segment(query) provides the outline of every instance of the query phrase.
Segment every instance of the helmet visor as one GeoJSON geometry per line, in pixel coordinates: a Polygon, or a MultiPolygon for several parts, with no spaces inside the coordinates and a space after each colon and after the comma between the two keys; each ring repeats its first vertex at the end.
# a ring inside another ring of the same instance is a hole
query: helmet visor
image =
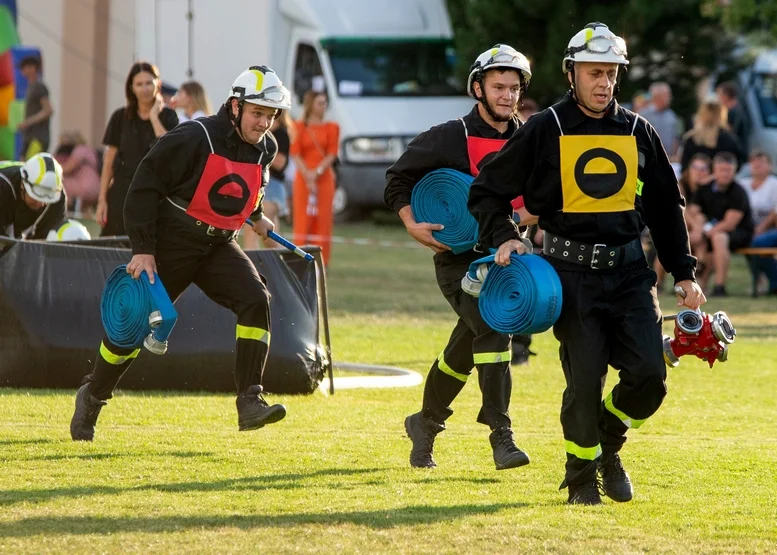
{"type": "Polygon", "coordinates": [[[487,60],[483,67],[487,67],[494,64],[504,64],[519,65],[521,64],[521,60],[515,53],[511,53],[507,51],[499,51],[487,60]]]}
{"type": "Polygon", "coordinates": [[[606,36],[595,36],[588,40],[584,45],[577,47],[573,47],[569,49],[569,54],[574,54],[578,52],[586,51],[597,54],[604,54],[611,51],[618,56],[627,57],[627,50],[625,41],[620,37],[614,36],[610,37],[606,36]]]}
{"type": "Polygon", "coordinates": [[[290,95],[288,91],[285,87],[273,86],[275,87],[270,87],[264,90],[259,93],[247,95],[243,97],[244,100],[250,102],[253,100],[260,100],[268,103],[278,105],[280,107],[288,106],[290,103],[290,95]]]}
{"type": "Polygon", "coordinates": [[[61,194],[61,188],[53,189],[45,187],[39,185],[35,185],[24,179],[24,183],[27,194],[36,201],[46,204],[51,204],[59,201],[61,194]]]}

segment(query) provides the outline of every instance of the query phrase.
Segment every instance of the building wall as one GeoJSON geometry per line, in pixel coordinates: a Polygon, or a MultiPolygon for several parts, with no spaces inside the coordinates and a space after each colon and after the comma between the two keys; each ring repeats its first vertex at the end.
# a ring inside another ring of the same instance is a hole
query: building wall
{"type": "Polygon", "coordinates": [[[36,46],[40,48],[43,65],[43,80],[49,89],[51,102],[55,112],[51,125],[52,146],[55,144],[60,130],[60,119],[64,110],[61,93],[63,54],[63,16],[64,0],[18,0],[17,5],[17,28],[21,44],[28,46],[36,46]]]}
{"type": "Polygon", "coordinates": [[[59,134],[64,130],[79,130],[93,147],[101,144],[104,129],[111,111],[124,104],[124,82],[128,69],[134,59],[134,40],[135,0],[18,0],[18,29],[22,45],[37,46],[42,50],[44,81],[49,89],[54,112],[51,124],[52,150],[56,147],[59,134]]]}

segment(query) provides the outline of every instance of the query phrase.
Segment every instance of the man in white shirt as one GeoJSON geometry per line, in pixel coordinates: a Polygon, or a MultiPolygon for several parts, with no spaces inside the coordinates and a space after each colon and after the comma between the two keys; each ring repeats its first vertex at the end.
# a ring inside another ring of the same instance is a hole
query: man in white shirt
{"type": "Polygon", "coordinates": [[[670,86],[664,82],[655,82],[650,87],[651,104],[640,114],[655,128],[670,159],[674,157],[679,146],[679,138],[682,124],[675,112],[671,109],[672,93],[670,86]]]}

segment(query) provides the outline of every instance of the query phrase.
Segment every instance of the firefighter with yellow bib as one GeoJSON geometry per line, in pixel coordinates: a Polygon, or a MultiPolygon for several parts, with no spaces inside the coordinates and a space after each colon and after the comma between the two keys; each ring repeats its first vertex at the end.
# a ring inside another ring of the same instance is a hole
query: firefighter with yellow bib
{"type": "Polygon", "coordinates": [[[658,410],[666,393],[666,370],[662,352],[661,314],[655,291],[656,276],[647,263],[639,241],[643,229],[649,226],[660,260],[684,292],[677,303],[696,310],[706,300],[695,280],[696,259],[691,256],[684,214],[684,204],[674,173],[657,133],[645,119],[617,104],[618,75],[628,63],[625,42],[601,23],[591,23],[569,40],[562,66],[572,88],[563,100],[528,120],[480,173],[470,189],[469,208],[479,223],[481,245],[497,249],[495,263],[508,265],[511,253],[526,251],[511,220],[511,200],[522,194],[528,211],[537,215],[544,234],[543,255],[557,270],[563,289],[563,309],[553,331],[560,344],[560,357],[567,384],[562,400],[561,419],[567,456],[566,475],[561,487],[569,487],[569,504],[601,504],[600,489],[611,499],[622,502],[632,500],[632,485],[618,454],[626,439],[626,430],[639,427],[658,410]],[[620,372],[620,382],[602,399],[608,364],[620,372]]]}

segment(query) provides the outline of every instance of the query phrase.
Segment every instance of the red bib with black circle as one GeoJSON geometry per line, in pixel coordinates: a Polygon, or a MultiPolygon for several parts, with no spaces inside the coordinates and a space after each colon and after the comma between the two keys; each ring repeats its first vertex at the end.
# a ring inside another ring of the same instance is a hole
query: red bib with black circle
{"type": "Polygon", "coordinates": [[[246,220],[259,204],[262,184],[262,165],[232,161],[213,152],[213,147],[206,129],[200,122],[196,122],[202,126],[206,133],[211,150],[194,194],[185,213],[190,216],[211,226],[221,229],[236,231],[240,229],[246,220]]]}

